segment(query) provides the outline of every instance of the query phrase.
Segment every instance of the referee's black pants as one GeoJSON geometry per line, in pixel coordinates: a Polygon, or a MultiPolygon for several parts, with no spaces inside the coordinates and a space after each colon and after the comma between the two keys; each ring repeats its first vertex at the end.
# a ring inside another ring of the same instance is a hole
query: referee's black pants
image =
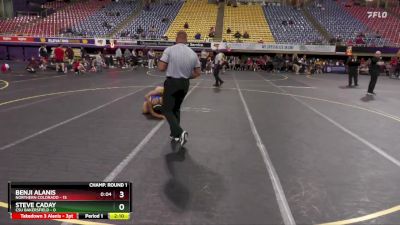
{"type": "Polygon", "coordinates": [[[222,66],[218,64],[214,64],[214,72],[215,82],[215,86],[220,86],[223,82],[221,78],[219,76],[220,68],[221,70],[222,66]]]}
{"type": "Polygon", "coordinates": [[[201,66],[201,71],[204,72],[206,67],[207,59],[205,58],[200,58],[201,66]]]}
{"type": "Polygon", "coordinates": [[[380,74],[372,73],[371,72],[371,77],[370,82],[368,88],[368,93],[374,93],[375,86],[377,82],[378,76],[380,74]]]}
{"type": "Polygon", "coordinates": [[[182,135],[183,130],[180,125],[180,111],[181,105],[188,91],[190,83],[188,79],[180,78],[167,78],[164,83],[163,104],[162,112],[166,119],[169,124],[171,133],[170,134],[173,138],[178,138],[182,135]]]}
{"type": "Polygon", "coordinates": [[[349,70],[348,79],[348,86],[352,86],[353,81],[354,79],[354,83],[357,87],[358,83],[358,76],[357,69],[353,70],[355,69],[351,69],[349,70]]]}

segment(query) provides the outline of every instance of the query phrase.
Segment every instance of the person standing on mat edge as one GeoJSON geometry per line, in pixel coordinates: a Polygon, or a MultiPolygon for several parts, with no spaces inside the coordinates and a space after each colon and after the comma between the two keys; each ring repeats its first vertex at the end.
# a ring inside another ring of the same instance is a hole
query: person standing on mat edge
{"type": "Polygon", "coordinates": [[[371,58],[371,61],[369,67],[369,72],[371,77],[370,80],[367,95],[376,95],[376,93],[374,91],[375,86],[379,75],[380,71],[379,61],[381,60],[381,53],[380,51],[376,51],[375,56],[371,58]]]}
{"type": "Polygon", "coordinates": [[[190,83],[189,79],[197,78],[201,74],[200,62],[196,53],[191,49],[185,45],[187,42],[187,33],[183,31],[178,31],[176,38],[176,44],[165,49],[159,61],[158,68],[161,71],[166,71],[166,79],[164,83],[163,103],[162,112],[170,126],[170,138],[174,141],[179,142],[182,146],[187,142],[188,132],[183,130],[180,125],[180,111],[181,105],[188,91],[190,83]]]}
{"type": "Polygon", "coordinates": [[[358,67],[360,66],[360,62],[354,55],[350,56],[347,62],[348,68],[348,87],[351,87],[352,85],[353,79],[354,81],[354,85],[357,86],[358,86],[358,67]]]}
{"type": "Polygon", "coordinates": [[[220,68],[221,69],[222,67],[223,62],[224,64],[223,58],[224,60],[224,54],[221,52],[217,52],[219,53],[215,56],[214,65],[214,70],[215,84],[212,86],[219,87],[225,82],[219,77],[220,68]]]}

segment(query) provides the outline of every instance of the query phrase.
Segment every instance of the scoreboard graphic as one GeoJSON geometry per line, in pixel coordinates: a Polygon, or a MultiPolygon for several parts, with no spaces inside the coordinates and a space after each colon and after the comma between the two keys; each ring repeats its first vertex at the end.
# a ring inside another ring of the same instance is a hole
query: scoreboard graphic
{"type": "Polygon", "coordinates": [[[129,182],[8,182],[8,209],[11,219],[16,220],[27,220],[84,219],[130,220],[132,211],[132,184],[129,182]]]}

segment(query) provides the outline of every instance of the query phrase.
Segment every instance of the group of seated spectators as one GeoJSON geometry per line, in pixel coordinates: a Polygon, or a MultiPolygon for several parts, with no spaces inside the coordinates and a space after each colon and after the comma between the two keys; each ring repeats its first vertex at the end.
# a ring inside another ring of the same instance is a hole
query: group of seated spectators
{"type": "Polygon", "coordinates": [[[289,25],[294,25],[294,21],[291,19],[290,18],[287,22],[287,20],[283,20],[282,23],[282,25],[286,26],[289,25]]]}
{"type": "MultiPolygon", "coordinates": [[[[317,58],[307,59],[305,54],[302,58],[296,55],[289,56],[289,55],[276,54],[275,56],[271,56],[267,55],[254,57],[252,56],[245,56],[241,57],[237,56],[229,56],[224,59],[223,68],[223,72],[226,68],[227,70],[246,71],[258,71],[263,70],[263,71],[279,73],[280,72],[288,72],[292,71],[296,74],[319,74],[325,71],[327,66],[344,66],[344,60],[330,60],[330,61],[317,58]]],[[[207,60],[206,73],[211,73],[213,61],[212,60],[212,56],[208,56],[207,60]]]]}
{"type": "Polygon", "coordinates": [[[141,50],[137,55],[136,50],[125,49],[123,55],[121,50],[119,47],[114,54],[107,53],[107,49],[103,50],[105,54],[99,51],[91,55],[87,54],[85,49],[81,47],[81,55],[77,57],[71,47],[63,48],[61,45],[49,52],[46,46],[39,47],[39,58],[31,57],[26,67],[26,72],[35,73],[40,70],[44,71],[49,69],[53,69],[62,73],[67,73],[72,70],[75,74],[79,74],[87,72],[101,72],[105,68],[114,68],[115,62],[116,60],[116,66],[120,68],[134,68],[145,59],[149,61],[153,64],[148,67],[153,68],[155,56],[154,51],[150,50],[147,57],[142,54],[144,54],[141,50]]]}
{"type": "MultiPolygon", "coordinates": [[[[247,39],[251,37],[250,36],[248,32],[246,31],[244,31],[243,35],[239,32],[241,31],[236,31],[236,32],[233,36],[238,39],[243,38],[247,39]]],[[[231,34],[231,31],[229,27],[227,30],[228,35],[230,32],[231,34]],[[228,30],[229,28],[229,32],[228,34],[228,30]]]]}
{"type": "MultiPolygon", "coordinates": [[[[209,31],[208,37],[210,38],[214,38],[215,36],[215,27],[211,27],[209,31]]],[[[202,36],[200,32],[197,32],[194,36],[195,39],[197,40],[201,40],[202,38],[202,36]]]]}

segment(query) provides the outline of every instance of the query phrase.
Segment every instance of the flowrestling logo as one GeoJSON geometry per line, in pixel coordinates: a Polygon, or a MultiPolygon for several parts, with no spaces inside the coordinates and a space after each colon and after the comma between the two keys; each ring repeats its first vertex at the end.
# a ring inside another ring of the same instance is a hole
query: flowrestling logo
{"type": "Polygon", "coordinates": [[[367,12],[368,18],[383,18],[383,19],[387,18],[388,14],[387,12],[381,12],[377,11],[373,12],[371,11],[369,11],[367,12]]]}

